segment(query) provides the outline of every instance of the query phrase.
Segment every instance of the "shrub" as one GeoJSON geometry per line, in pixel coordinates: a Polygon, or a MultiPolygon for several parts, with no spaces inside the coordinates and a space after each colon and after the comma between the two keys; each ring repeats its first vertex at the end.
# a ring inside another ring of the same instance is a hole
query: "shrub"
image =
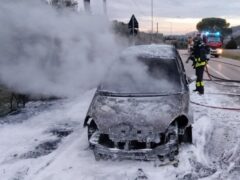
{"type": "Polygon", "coordinates": [[[237,49],[238,46],[236,41],[232,38],[226,45],[225,48],[228,49],[237,49]]]}

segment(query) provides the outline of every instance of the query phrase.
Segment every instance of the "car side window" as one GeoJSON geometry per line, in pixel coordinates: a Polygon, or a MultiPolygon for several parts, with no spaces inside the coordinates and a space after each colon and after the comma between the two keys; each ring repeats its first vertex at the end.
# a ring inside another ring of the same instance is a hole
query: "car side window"
{"type": "Polygon", "coordinates": [[[185,84],[188,84],[186,72],[181,58],[178,52],[177,53],[177,59],[181,67],[181,72],[182,70],[183,77],[185,84]]]}

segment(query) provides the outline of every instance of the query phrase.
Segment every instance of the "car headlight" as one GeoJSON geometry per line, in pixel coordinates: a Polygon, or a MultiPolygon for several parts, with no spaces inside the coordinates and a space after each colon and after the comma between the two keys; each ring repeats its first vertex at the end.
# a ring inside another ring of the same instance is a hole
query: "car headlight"
{"type": "Polygon", "coordinates": [[[223,49],[217,49],[217,53],[220,54],[224,53],[223,52],[223,49]]]}

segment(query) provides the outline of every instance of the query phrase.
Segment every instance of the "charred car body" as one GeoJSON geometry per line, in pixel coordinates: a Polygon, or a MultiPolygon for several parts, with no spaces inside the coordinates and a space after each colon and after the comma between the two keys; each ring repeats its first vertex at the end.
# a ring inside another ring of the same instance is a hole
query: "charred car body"
{"type": "Polygon", "coordinates": [[[143,45],[141,46],[133,46],[124,51],[120,59],[113,66],[105,79],[98,88],[95,94],[86,116],[84,126],[88,128],[88,135],[90,147],[93,149],[96,159],[123,159],[154,160],[159,159],[162,161],[166,159],[173,161],[178,151],[179,145],[183,142],[192,143],[192,130],[191,126],[193,119],[189,104],[189,93],[188,84],[185,72],[180,56],[174,47],[166,45],[143,45]]]}

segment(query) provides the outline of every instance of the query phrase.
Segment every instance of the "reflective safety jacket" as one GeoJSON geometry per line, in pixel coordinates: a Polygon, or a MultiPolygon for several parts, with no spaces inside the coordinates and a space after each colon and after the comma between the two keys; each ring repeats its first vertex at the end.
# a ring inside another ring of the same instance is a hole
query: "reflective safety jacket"
{"type": "Polygon", "coordinates": [[[208,46],[206,45],[201,41],[196,41],[194,45],[193,49],[194,65],[193,63],[194,67],[195,68],[199,67],[204,66],[206,65],[208,60],[208,56],[207,56],[210,52],[210,50],[208,46]]]}
{"type": "Polygon", "coordinates": [[[204,66],[208,63],[207,62],[206,60],[202,60],[201,58],[195,58],[195,62],[194,65],[195,63],[195,68],[199,67],[204,66]]]}

